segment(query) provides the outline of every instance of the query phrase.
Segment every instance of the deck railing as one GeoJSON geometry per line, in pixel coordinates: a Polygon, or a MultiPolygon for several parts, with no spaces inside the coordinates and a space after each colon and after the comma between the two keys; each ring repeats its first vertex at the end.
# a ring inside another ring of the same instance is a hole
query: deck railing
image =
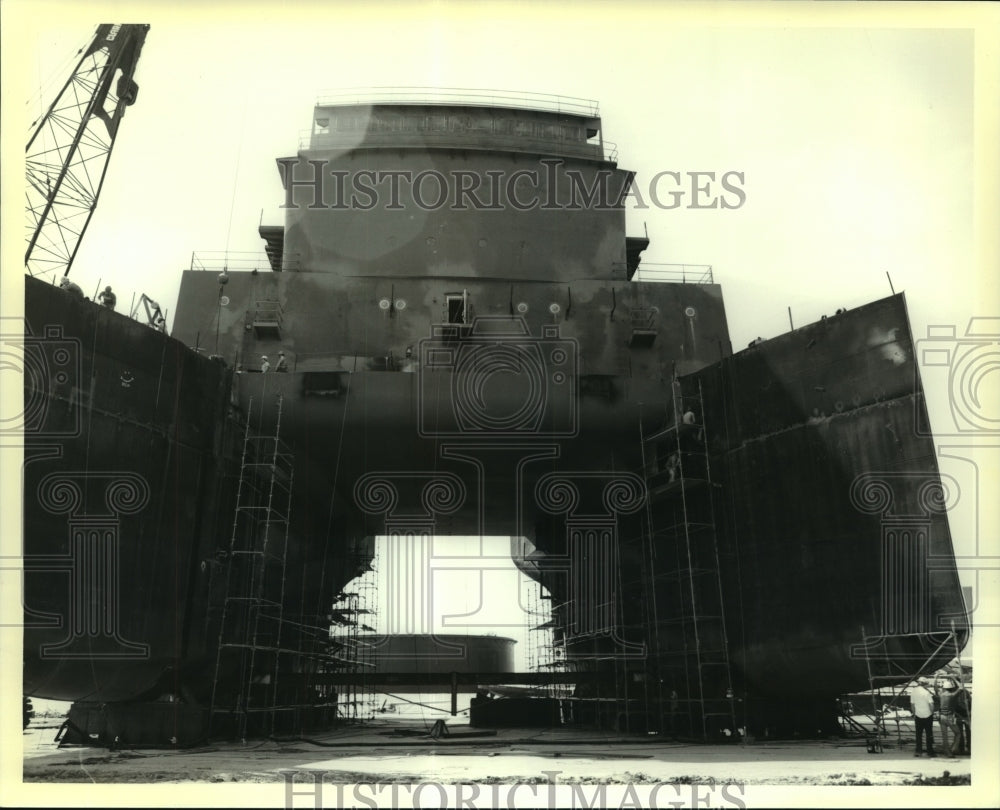
{"type": "MultiPolygon", "coordinates": [[[[202,271],[221,272],[225,270],[240,271],[271,271],[272,267],[267,253],[260,251],[194,251],[192,255],[189,269],[195,271],[202,271]]],[[[283,270],[300,270],[300,262],[298,257],[285,257],[282,267],[283,270]]]]}
{"type": "Polygon", "coordinates": [[[348,88],[326,91],[317,99],[316,106],[334,106],[388,104],[398,103],[403,104],[469,105],[514,108],[563,113],[593,117],[599,117],[599,102],[590,99],[532,92],[489,89],[420,87],[383,87],[348,88]]]}
{"type": "Polygon", "coordinates": [[[712,265],[679,264],[659,264],[642,262],[632,277],[631,281],[706,284],[714,284],[712,265]]]}

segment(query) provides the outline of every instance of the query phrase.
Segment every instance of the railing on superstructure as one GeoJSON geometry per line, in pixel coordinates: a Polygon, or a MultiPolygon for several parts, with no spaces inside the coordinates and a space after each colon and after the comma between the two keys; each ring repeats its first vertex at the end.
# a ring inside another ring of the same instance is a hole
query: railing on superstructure
{"type": "Polygon", "coordinates": [[[580,116],[599,117],[599,103],[595,100],[550,94],[492,89],[415,87],[393,87],[377,86],[339,89],[324,92],[317,98],[316,106],[333,106],[391,104],[427,104],[459,106],[464,105],[486,106],[563,113],[580,116]]]}
{"type": "Polygon", "coordinates": [[[703,284],[714,284],[713,270],[711,265],[685,264],[660,264],[643,262],[635,271],[629,279],[633,281],[703,284]]]}
{"type": "MultiPolygon", "coordinates": [[[[275,269],[267,253],[251,251],[194,251],[192,255],[189,269],[193,271],[207,271],[211,272],[234,271],[270,271],[275,269]]],[[[298,255],[284,258],[280,266],[280,270],[293,271],[301,269],[301,263],[298,255]]]]}

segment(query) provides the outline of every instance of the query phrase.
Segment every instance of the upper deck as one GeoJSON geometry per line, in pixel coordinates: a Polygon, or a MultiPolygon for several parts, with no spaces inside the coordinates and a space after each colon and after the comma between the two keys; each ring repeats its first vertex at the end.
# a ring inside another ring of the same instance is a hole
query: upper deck
{"type": "Polygon", "coordinates": [[[614,145],[604,142],[597,101],[539,94],[484,91],[377,88],[371,90],[343,91],[322,97],[315,107],[311,129],[300,134],[300,149],[309,150],[440,148],[511,152],[562,157],[612,163],[618,158],[614,145]]]}
{"type": "Polygon", "coordinates": [[[634,174],[617,166],[615,150],[605,142],[596,102],[535,94],[403,89],[346,92],[319,101],[296,155],[276,161],[285,192],[285,222],[281,240],[265,237],[279,267],[349,277],[443,277],[566,282],[583,279],[620,280],[638,260],[639,244],[626,245],[624,206],[634,174]]]}

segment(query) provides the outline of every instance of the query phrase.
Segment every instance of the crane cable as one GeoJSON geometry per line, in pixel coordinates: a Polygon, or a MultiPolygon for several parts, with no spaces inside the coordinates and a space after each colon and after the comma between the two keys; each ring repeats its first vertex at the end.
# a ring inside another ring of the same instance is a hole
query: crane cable
{"type": "Polygon", "coordinates": [[[226,247],[224,255],[224,270],[228,269],[228,257],[232,224],[239,179],[239,173],[245,129],[247,106],[247,97],[244,95],[242,116],[239,131],[239,139],[236,158],[236,164],[234,168],[233,186],[229,216],[227,228],[226,247]]]}

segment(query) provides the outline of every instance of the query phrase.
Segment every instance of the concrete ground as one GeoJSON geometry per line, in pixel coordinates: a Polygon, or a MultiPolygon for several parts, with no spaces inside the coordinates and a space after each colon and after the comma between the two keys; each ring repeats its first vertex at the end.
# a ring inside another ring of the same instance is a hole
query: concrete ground
{"type": "Polygon", "coordinates": [[[758,741],[750,744],[706,745],[572,729],[500,729],[495,736],[461,739],[461,731],[479,731],[448,722],[455,735],[434,740],[427,736],[428,724],[382,717],[363,727],[351,727],[296,740],[219,743],[183,750],[132,749],[115,751],[77,746],[58,749],[53,740],[58,723],[30,727],[23,735],[23,776],[25,783],[124,783],[135,784],[247,782],[286,782],[286,773],[320,774],[324,783],[392,782],[407,783],[431,781],[447,784],[459,783],[534,782],[636,784],[709,782],[754,785],[905,785],[924,780],[942,780],[946,783],[969,783],[973,769],[972,759],[914,758],[912,742],[899,747],[893,738],[881,754],[869,754],[863,738],[796,741],[758,741]]]}

